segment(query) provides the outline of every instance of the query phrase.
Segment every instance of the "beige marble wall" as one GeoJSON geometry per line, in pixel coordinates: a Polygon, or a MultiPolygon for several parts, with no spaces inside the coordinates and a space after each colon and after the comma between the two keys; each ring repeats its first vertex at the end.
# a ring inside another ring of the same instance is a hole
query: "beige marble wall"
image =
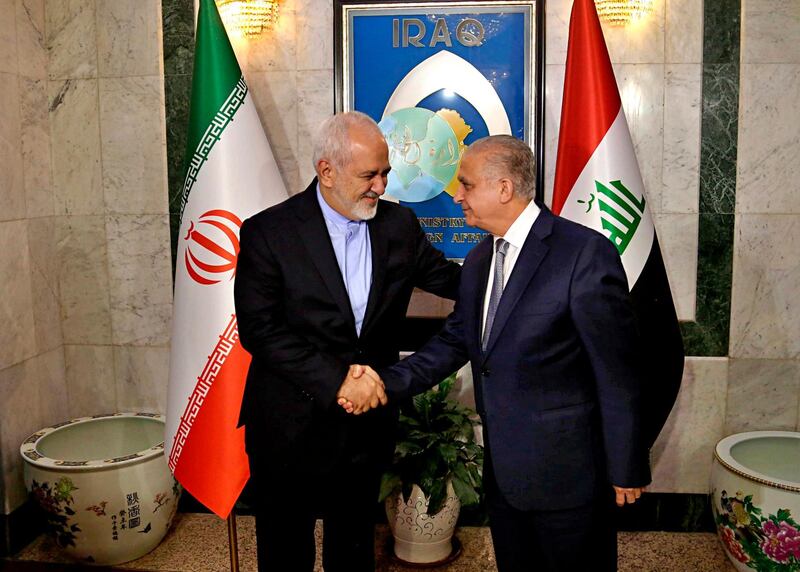
{"type": "Polygon", "coordinates": [[[57,253],[53,187],[52,183],[46,70],[47,52],[44,40],[44,0],[0,0],[0,159],[0,293],[0,395],[0,512],[7,514],[24,502],[26,495],[22,482],[22,463],[17,449],[25,437],[42,426],[64,419],[65,371],[57,276],[54,270],[57,253]]]}
{"type": "Polygon", "coordinates": [[[171,307],[171,278],[167,205],[163,75],[162,70],[161,13],[160,0],[46,0],[49,94],[58,235],[58,270],[65,349],[68,413],[73,416],[134,409],[163,412],[165,404],[171,307]]]}
{"type": "Polygon", "coordinates": [[[0,441],[5,513],[15,509],[25,498],[18,447],[23,438],[40,427],[72,417],[113,411],[134,410],[162,412],[165,408],[172,292],[168,220],[160,0],[0,0],[0,13],[15,16],[0,18],[0,243],[0,290],[4,293],[0,311],[0,425],[0,441]]]}
{"type": "Polygon", "coordinates": [[[800,301],[798,294],[800,263],[796,246],[800,239],[800,117],[797,112],[800,102],[800,10],[796,2],[784,0],[745,0],[742,4],[741,64],[735,237],[734,245],[730,351],[731,362],[728,394],[726,432],[760,429],[800,430],[800,301]]]}

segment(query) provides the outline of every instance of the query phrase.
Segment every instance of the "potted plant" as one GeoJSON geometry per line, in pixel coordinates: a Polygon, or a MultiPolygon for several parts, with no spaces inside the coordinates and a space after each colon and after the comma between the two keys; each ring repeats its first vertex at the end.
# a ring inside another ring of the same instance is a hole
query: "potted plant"
{"type": "Polygon", "coordinates": [[[387,517],[394,536],[394,554],[403,561],[417,563],[434,563],[447,559],[452,553],[452,537],[461,507],[478,504],[480,495],[483,449],[475,440],[475,426],[478,422],[476,413],[448,396],[455,382],[455,373],[434,388],[417,396],[401,407],[398,434],[393,463],[383,475],[380,492],[380,500],[385,502],[387,517]]]}

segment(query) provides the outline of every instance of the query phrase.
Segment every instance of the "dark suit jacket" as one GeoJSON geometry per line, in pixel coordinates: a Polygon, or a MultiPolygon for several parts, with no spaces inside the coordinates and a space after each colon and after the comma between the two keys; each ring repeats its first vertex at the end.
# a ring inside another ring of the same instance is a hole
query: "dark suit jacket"
{"type": "Polygon", "coordinates": [[[372,282],[361,335],[357,336],[352,310],[316,194],[316,180],[305,191],[246,220],[242,226],[234,292],[240,338],[243,346],[252,356],[239,420],[246,425],[248,454],[268,454],[275,467],[306,462],[309,470],[323,470],[345,450],[356,458],[391,455],[396,408],[382,408],[361,416],[347,416],[335,402],[336,394],[351,363],[367,363],[376,367],[390,365],[398,360],[397,330],[405,315],[414,286],[454,300],[458,286],[460,265],[450,262],[428,242],[412,210],[387,201],[381,201],[376,216],[368,222],[372,252],[372,282]]]}
{"type": "Polygon", "coordinates": [[[500,491],[511,505],[522,510],[566,509],[587,503],[600,491],[608,494],[609,483],[620,486],[644,486],[650,481],[647,451],[640,438],[640,387],[643,380],[639,360],[637,331],[621,260],[610,241],[598,233],[542,209],[521,250],[500,302],[486,353],[480,350],[482,315],[493,245],[490,236],[474,248],[465,260],[457,305],[442,331],[417,352],[395,366],[380,371],[391,400],[429,388],[470,359],[472,367],[476,405],[484,425],[487,448],[500,491]]]}

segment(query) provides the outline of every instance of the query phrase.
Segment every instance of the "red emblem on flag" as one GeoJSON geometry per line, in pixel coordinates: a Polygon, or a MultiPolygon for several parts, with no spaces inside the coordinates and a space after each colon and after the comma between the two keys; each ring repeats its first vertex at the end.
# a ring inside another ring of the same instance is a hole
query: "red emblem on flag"
{"type": "Polygon", "coordinates": [[[234,278],[236,262],[240,248],[238,236],[242,221],[231,212],[217,209],[208,211],[199,217],[197,224],[190,220],[190,227],[184,239],[189,241],[184,255],[185,265],[188,273],[194,281],[202,285],[211,285],[220,282],[226,274],[230,274],[229,279],[234,278]]]}

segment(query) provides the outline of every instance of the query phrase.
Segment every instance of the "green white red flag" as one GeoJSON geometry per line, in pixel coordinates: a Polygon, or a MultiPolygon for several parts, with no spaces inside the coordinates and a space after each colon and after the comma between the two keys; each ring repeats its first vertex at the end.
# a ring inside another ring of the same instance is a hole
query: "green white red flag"
{"type": "Polygon", "coordinates": [[[631,137],[599,20],[593,0],[575,0],[572,7],[552,208],[555,213],[601,232],[613,242],[621,256],[643,340],[647,373],[645,388],[645,436],[650,446],[655,441],[672,409],[680,386],[684,363],[683,344],[666,272],[649,208],[631,137]]]}
{"type": "Polygon", "coordinates": [[[229,515],[249,476],[243,428],[236,428],[250,357],[239,342],[233,295],[233,283],[239,246],[239,229],[244,219],[287,198],[286,190],[230,42],[213,0],[201,0],[198,16],[187,151],[187,170],[181,201],[181,216],[176,262],[170,372],[165,441],[165,453],[174,476],[189,493],[223,519],[229,515]]]}

